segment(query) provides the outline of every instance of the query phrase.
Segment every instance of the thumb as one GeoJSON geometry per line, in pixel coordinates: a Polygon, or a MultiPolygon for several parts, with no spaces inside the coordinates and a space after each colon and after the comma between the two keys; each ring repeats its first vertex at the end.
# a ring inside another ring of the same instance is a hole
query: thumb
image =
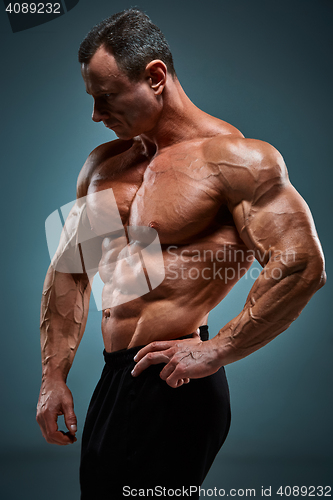
{"type": "Polygon", "coordinates": [[[66,426],[71,434],[74,436],[77,430],[77,419],[74,410],[73,402],[69,402],[69,403],[63,405],[64,414],[64,418],[66,426]]]}

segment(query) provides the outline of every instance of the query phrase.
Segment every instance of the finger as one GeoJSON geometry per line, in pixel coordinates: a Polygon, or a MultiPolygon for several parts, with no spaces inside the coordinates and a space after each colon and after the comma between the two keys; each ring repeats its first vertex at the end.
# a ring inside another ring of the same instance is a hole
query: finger
{"type": "Polygon", "coordinates": [[[74,403],[70,402],[66,404],[63,404],[64,416],[65,423],[67,428],[74,437],[77,430],[77,419],[74,410],[73,404],[74,403]]]}
{"type": "Polygon", "coordinates": [[[172,357],[160,373],[161,380],[167,380],[176,369],[177,371],[178,379],[182,378],[183,379],[187,378],[187,371],[186,362],[184,365],[184,362],[180,365],[181,362],[190,355],[190,352],[180,352],[172,357]]]}
{"type": "Polygon", "coordinates": [[[68,432],[66,433],[63,431],[60,431],[60,430],[47,437],[47,442],[51,444],[57,444],[55,445],[65,446],[71,444],[72,444],[77,441],[77,438],[68,432]]]}
{"type": "Polygon", "coordinates": [[[153,352],[148,352],[135,366],[131,373],[134,377],[139,375],[144,370],[150,366],[153,365],[163,363],[168,363],[169,361],[169,357],[165,354],[162,353],[164,352],[151,353],[153,352]]]}
{"type": "Polygon", "coordinates": [[[184,384],[188,384],[190,380],[189,378],[186,378],[178,380],[176,388],[177,387],[179,387],[184,384]]]}
{"type": "Polygon", "coordinates": [[[170,377],[170,378],[166,380],[166,381],[169,386],[173,388],[177,388],[181,386],[184,382],[183,379],[175,379],[170,377]]]}
{"type": "Polygon", "coordinates": [[[63,445],[67,445],[72,443],[76,440],[75,436],[70,436],[62,431],[58,431],[57,418],[57,414],[52,414],[49,412],[44,412],[44,422],[42,426],[42,433],[47,442],[51,444],[63,445]]]}
{"type": "Polygon", "coordinates": [[[160,374],[160,378],[163,380],[167,380],[168,377],[173,373],[176,368],[177,364],[177,362],[175,359],[171,359],[161,371],[160,374]]]}
{"type": "Polygon", "coordinates": [[[137,362],[139,361],[146,355],[151,352],[161,351],[169,349],[173,345],[175,341],[155,341],[142,348],[136,355],[133,360],[137,362]]]}
{"type": "Polygon", "coordinates": [[[43,413],[43,427],[45,431],[46,437],[46,439],[58,431],[57,418],[58,417],[57,413],[52,413],[46,409],[43,413]]]}
{"type": "Polygon", "coordinates": [[[69,432],[60,431],[63,435],[64,436],[69,438],[71,444],[72,443],[73,443],[77,441],[77,438],[69,432]]]}
{"type": "Polygon", "coordinates": [[[175,388],[179,387],[185,383],[185,379],[189,381],[189,377],[185,377],[185,368],[183,367],[179,367],[179,365],[177,365],[172,371],[170,375],[164,379],[169,386],[173,388],[175,388]]]}

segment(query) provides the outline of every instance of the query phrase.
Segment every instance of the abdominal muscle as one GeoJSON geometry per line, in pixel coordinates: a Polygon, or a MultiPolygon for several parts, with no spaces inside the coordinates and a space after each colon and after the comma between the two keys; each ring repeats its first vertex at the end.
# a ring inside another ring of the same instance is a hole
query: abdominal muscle
{"type": "Polygon", "coordinates": [[[206,324],[209,311],[221,301],[250,266],[252,261],[246,252],[246,248],[238,245],[226,245],[221,254],[221,247],[211,242],[209,246],[209,252],[206,245],[201,246],[196,244],[195,251],[191,245],[181,246],[170,246],[163,248],[165,278],[159,286],[145,294],[132,300],[129,293],[131,284],[126,287],[127,294],[121,294],[126,278],[135,280],[135,270],[129,275],[124,267],[124,259],[112,266],[112,279],[108,280],[106,273],[100,273],[105,284],[103,292],[103,305],[102,332],[106,351],[110,352],[133,347],[146,345],[153,341],[176,339],[180,337],[194,333],[200,325],[206,324]]]}

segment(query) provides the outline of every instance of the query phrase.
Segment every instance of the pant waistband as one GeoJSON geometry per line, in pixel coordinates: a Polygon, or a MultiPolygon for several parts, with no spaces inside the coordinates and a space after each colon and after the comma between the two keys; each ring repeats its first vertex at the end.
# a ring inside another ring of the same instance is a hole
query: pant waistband
{"type": "MultiPolygon", "coordinates": [[[[132,348],[115,351],[109,353],[104,350],[103,353],[104,358],[107,365],[112,365],[112,367],[116,367],[127,366],[129,362],[133,361],[133,359],[137,352],[144,347],[143,345],[141,346],[137,346],[132,348]]],[[[200,337],[202,341],[207,341],[209,338],[208,325],[203,325],[199,327],[200,329],[200,337]]],[[[187,335],[173,340],[183,340],[188,338],[192,338],[192,334],[187,335]]]]}

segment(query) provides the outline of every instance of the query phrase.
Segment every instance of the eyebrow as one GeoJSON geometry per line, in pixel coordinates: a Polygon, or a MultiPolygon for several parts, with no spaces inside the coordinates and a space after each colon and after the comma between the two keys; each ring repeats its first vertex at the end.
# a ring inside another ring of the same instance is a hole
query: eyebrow
{"type": "Polygon", "coordinates": [[[89,95],[94,95],[99,96],[99,95],[115,93],[115,90],[114,89],[110,90],[104,89],[99,89],[96,93],[92,93],[92,94],[86,90],[86,93],[89,95]]]}

